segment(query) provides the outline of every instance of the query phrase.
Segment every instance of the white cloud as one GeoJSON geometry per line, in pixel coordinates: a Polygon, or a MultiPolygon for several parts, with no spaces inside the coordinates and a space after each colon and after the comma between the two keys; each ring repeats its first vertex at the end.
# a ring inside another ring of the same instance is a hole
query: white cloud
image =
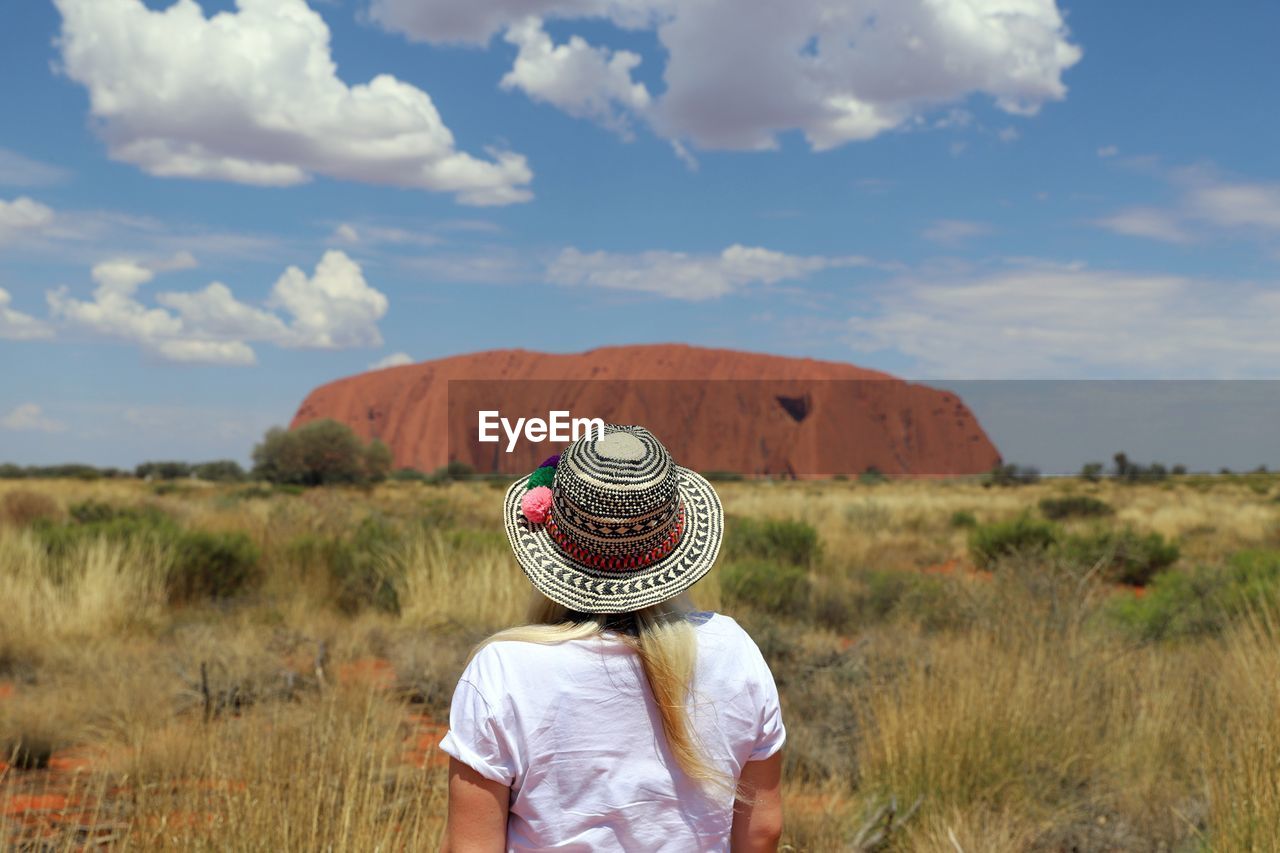
{"type": "Polygon", "coordinates": [[[501,79],[503,89],[519,88],[533,99],[549,103],[572,116],[591,119],[626,136],[630,135],[627,112],[643,116],[650,105],[650,95],[645,85],[632,81],[631,72],[641,63],[641,57],[633,52],[594,47],[575,34],[566,44],[554,45],[537,17],[529,17],[508,27],[505,40],[519,48],[512,69],[501,79]]]}
{"type": "Polygon", "coordinates": [[[11,430],[20,431],[33,431],[53,433],[66,431],[66,424],[45,416],[40,405],[33,403],[24,403],[17,406],[6,415],[0,418],[0,427],[11,430]]]}
{"type": "Polygon", "coordinates": [[[1175,170],[1169,178],[1181,194],[1169,208],[1135,207],[1098,219],[1094,223],[1113,232],[1176,243],[1190,243],[1215,231],[1221,235],[1245,236],[1273,243],[1280,234],[1280,183],[1255,182],[1222,179],[1200,167],[1175,170]]]}
{"type": "Polygon", "coordinates": [[[269,186],[298,185],[317,173],[340,179],[453,193],[464,204],[489,205],[526,201],[532,174],[522,156],[508,151],[490,151],[490,161],[456,150],[454,139],[427,93],[384,73],[365,84],[349,86],[339,78],[330,49],[330,32],[324,20],[302,0],[237,0],[237,11],[205,16],[195,0],[179,0],[161,11],[151,11],[139,0],[54,0],[64,19],[59,43],[64,73],[89,89],[91,113],[112,157],[157,176],[212,179],[269,186]]]}
{"type": "Polygon", "coordinates": [[[547,268],[547,279],[552,283],[574,286],[582,285],[655,294],[668,298],[697,301],[721,297],[753,284],[773,284],[780,281],[802,278],[824,269],[864,265],[869,262],[857,257],[794,256],[758,247],[748,247],[734,244],[719,254],[695,255],[679,252],[657,251],[629,254],[602,252],[584,253],[574,248],[564,249],[547,268]]]}
{"type": "Polygon", "coordinates": [[[940,378],[1188,377],[1275,376],[1280,352],[1280,339],[1274,333],[1274,318],[1280,307],[1280,286],[1212,281],[1173,275],[1157,275],[1045,265],[1040,267],[957,278],[907,277],[890,282],[881,290],[876,311],[850,320],[851,344],[861,351],[888,350],[910,358],[916,366],[913,375],[940,378]]]}
{"type": "Polygon", "coordinates": [[[299,268],[292,266],[275,282],[268,305],[284,309],[294,317],[288,335],[281,343],[288,346],[322,348],[377,347],[383,343],[377,324],[388,308],[387,297],[366,283],[360,266],[341,251],[331,250],[326,252],[310,278],[299,268]]]}
{"type": "Polygon", "coordinates": [[[1191,243],[1196,238],[1179,224],[1177,217],[1165,211],[1147,207],[1134,207],[1097,220],[1095,224],[1118,234],[1143,237],[1178,244],[1191,243]]]}
{"type": "Polygon", "coordinates": [[[1098,148],[1096,153],[1099,158],[1108,158],[1116,156],[1119,152],[1117,146],[1113,145],[1106,145],[1098,148]]]}
{"type": "Polygon", "coordinates": [[[63,182],[68,176],[67,170],[32,159],[12,150],[0,148],[0,185],[15,186],[41,186],[63,182]]]}
{"type": "Polygon", "coordinates": [[[997,137],[1001,142],[1010,143],[1017,141],[1020,137],[1020,133],[1016,127],[1011,126],[1007,126],[997,131],[997,137]]]}
{"type": "Polygon", "coordinates": [[[94,267],[92,275],[97,285],[90,302],[69,297],[66,287],[47,293],[51,313],[72,325],[103,336],[134,342],[163,359],[178,362],[249,366],[257,361],[249,341],[269,342],[278,346],[331,349],[382,345],[377,323],[389,307],[386,296],[367,284],[359,265],[340,251],[328,251],[310,277],[298,267],[289,267],[276,282],[264,309],[241,302],[226,285],[214,281],[199,291],[158,293],[155,300],[161,307],[148,307],[136,296],[139,287],[152,281],[157,270],[126,258],[103,262],[94,267]],[[289,322],[270,309],[282,309],[292,318],[289,322]]]}
{"type": "Polygon", "coordinates": [[[943,219],[936,221],[928,228],[922,232],[922,236],[929,241],[948,246],[957,246],[969,239],[990,234],[993,230],[990,226],[984,223],[965,220],[943,219]]]}
{"type": "Polygon", "coordinates": [[[345,222],[337,225],[329,238],[329,242],[351,245],[363,245],[368,246],[382,244],[426,246],[434,246],[443,242],[442,238],[430,232],[405,228],[382,226],[364,223],[358,226],[345,222]]]}
{"type": "Polygon", "coordinates": [[[411,364],[415,361],[411,356],[403,352],[398,352],[389,355],[367,366],[369,370],[377,370],[411,364]]]}
{"type": "Polygon", "coordinates": [[[330,242],[337,242],[351,244],[355,244],[360,242],[360,234],[352,225],[345,223],[341,223],[335,229],[330,238],[330,242]]]}
{"type": "Polygon", "coordinates": [[[1189,211],[1191,215],[1224,228],[1247,228],[1280,233],[1280,184],[1206,182],[1193,187],[1188,198],[1189,211]]]}
{"type": "MultiPolygon", "coordinates": [[[[606,19],[624,29],[653,31],[667,60],[663,71],[665,93],[642,111],[663,137],[691,140],[702,148],[763,149],[775,147],[778,134],[799,129],[816,150],[865,139],[910,123],[932,109],[961,102],[974,93],[985,93],[1006,113],[1032,115],[1045,102],[1065,97],[1062,73],[1081,58],[1081,49],[1071,43],[1056,0],[809,0],[745,4],[737,0],[403,0],[371,0],[371,18],[422,42],[486,44],[499,31],[520,45],[527,40],[519,33],[530,15],[545,19],[606,19]]],[[[600,72],[607,49],[572,43],[551,74],[563,107],[583,111],[582,92],[594,93],[595,102],[625,106],[631,67],[600,72]],[[571,68],[570,58],[585,58],[588,51],[596,57],[571,68]]]]}
{"type": "Polygon", "coordinates": [[[43,339],[53,337],[53,330],[49,325],[34,317],[11,308],[11,296],[4,288],[0,288],[0,339],[21,340],[43,339]]]}
{"type": "Polygon", "coordinates": [[[25,196],[21,196],[11,201],[0,200],[0,245],[14,241],[22,237],[39,233],[52,224],[55,217],[52,209],[25,196]]]}

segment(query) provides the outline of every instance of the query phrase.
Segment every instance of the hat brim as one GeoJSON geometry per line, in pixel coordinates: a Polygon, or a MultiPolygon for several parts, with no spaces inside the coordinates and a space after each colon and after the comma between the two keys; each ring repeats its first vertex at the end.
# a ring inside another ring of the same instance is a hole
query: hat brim
{"type": "Polygon", "coordinates": [[[706,479],[690,469],[677,466],[678,490],[685,514],[685,527],[680,540],[670,553],[646,567],[632,570],[609,570],[589,566],[564,553],[550,535],[545,524],[533,524],[522,515],[521,508],[527,478],[519,479],[509,487],[504,499],[505,528],[517,562],[534,587],[551,600],[573,610],[592,613],[618,613],[635,611],[675,597],[706,575],[715,562],[723,537],[724,524],[723,509],[718,496],[706,479]]]}

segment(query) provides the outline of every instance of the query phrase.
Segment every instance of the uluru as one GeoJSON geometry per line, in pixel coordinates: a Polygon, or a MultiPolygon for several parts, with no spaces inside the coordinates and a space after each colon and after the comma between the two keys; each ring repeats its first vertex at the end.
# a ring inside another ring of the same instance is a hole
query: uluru
{"type": "Polygon", "coordinates": [[[641,423],[659,437],[679,463],[696,470],[785,477],[856,475],[872,470],[891,476],[954,476],[986,472],[1001,461],[999,453],[965,403],[954,394],[845,363],[670,344],[604,347],[577,354],[542,353],[519,349],[485,351],[372,371],[330,382],[310,392],[299,408],[290,426],[328,417],[347,424],[364,439],[380,439],[390,447],[396,466],[431,471],[451,461],[461,461],[483,472],[522,473],[559,448],[555,444],[521,441],[508,453],[505,441],[480,443],[477,412],[494,409],[513,422],[519,417],[546,417],[553,409],[614,423],[641,423]]]}

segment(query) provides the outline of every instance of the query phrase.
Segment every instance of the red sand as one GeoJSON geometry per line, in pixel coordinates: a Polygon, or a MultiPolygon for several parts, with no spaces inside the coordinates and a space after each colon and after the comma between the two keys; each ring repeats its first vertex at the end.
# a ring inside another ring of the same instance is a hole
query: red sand
{"type": "Polygon", "coordinates": [[[340,682],[346,684],[355,684],[362,683],[381,690],[390,690],[395,686],[397,675],[393,666],[389,661],[381,658],[360,658],[339,665],[337,675],[340,682]]]}
{"type": "Polygon", "coordinates": [[[68,800],[66,796],[58,794],[39,794],[23,795],[11,795],[0,806],[0,813],[11,816],[20,816],[35,811],[59,811],[68,807],[68,800]]]}
{"type": "Polygon", "coordinates": [[[501,445],[461,441],[476,430],[476,410],[497,407],[506,417],[543,417],[552,408],[618,423],[640,423],[652,429],[681,464],[702,471],[721,470],[753,475],[857,475],[873,467],[888,475],[961,475],[989,471],[1001,457],[967,406],[954,395],[849,364],[676,345],[605,347],[580,354],[547,354],[516,349],[481,352],[370,372],[334,381],[312,391],[298,409],[291,426],[329,417],[348,424],[364,439],[379,438],[391,448],[396,466],[431,471],[454,458],[483,471],[523,472],[533,467],[554,448],[523,441],[508,455],[501,445]],[[803,402],[804,414],[799,421],[778,397],[803,402]],[[644,382],[664,379],[619,391],[618,381],[644,382]],[[462,383],[456,380],[501,380],[501,384],[462,383]]]}

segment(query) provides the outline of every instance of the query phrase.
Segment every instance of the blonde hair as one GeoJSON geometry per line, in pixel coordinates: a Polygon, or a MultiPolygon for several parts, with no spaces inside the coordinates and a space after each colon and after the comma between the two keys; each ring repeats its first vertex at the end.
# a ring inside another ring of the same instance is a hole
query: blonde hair
{"type": "Polygon", "coordinates": [[[661,719],[664,734],[675,761],[686,775],[705,787],[734,790],[736,782],[711,765],[698,741],[688,712],[697,652],[696,632],[688,617],[694,609],[685,595],[634,612],[614,615],[574,613],[535,591],[529,607],[528,624],[500,631],[479,644],[473,654],[490,643],[502,641],[528,642],[549,645],[592,637],[633,620],[634,635],[624,628],[618,631],[618,637],[636,650],[661,719]]]}

